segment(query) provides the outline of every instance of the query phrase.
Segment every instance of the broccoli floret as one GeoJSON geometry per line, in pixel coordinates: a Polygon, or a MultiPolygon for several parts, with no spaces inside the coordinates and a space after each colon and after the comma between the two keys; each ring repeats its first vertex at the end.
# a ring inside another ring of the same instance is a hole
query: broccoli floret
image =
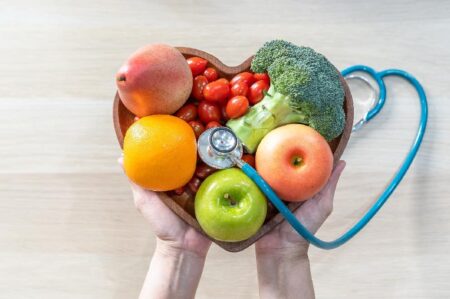
{"type": "Polygon", "coordinates": [[[271,87],[261,102],[250,108],[249,112],[240,118],[228,121],[227,126],[231,128],[245,145],[248,152],[253,153],[261,140],[269,131],[279,126],[290,123],[301,123],[312,126],[329,141],[337,137],[342,133],[345,123],[345,115],[343,109],[344,91],[340,81],[338,72],[330,62],[322,55],[307,47],[300,47],[282,40],[275,40],[266,43],[262,48],[258,50],[252,62],[251,69],[256,72],[267,72],[271,80],[271,87]]]}
{"type": "Polygon", "coordinates": [[[309,119],[309,126],[310,126],[322,134],[326,140],[330,141],[341,134],[344,128],[345,124],[345,115],[344,111],[342,107],[334,106],[328,106],[324,111],[320,111],[311,115],[309,119]]]}

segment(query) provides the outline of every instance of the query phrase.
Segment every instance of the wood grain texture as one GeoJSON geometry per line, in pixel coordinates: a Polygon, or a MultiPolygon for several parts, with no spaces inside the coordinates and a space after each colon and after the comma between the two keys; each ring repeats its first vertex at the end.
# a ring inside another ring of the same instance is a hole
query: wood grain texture
{"type": "MultiPolygon", "coordinates": [[[[3,3],[0,12],[0,158],[0,298],[78,298],[136,298],[145,275],[155,244],[149,228],[134,207],[127,182],[115,160],[120,155],[111,118],[111,100],[114,95],[114,74],[127,56],[140,46],[154,41],[202,49],[219,57],[227,65],[238,65],[268,39],[281,38],[312,47],[324,54],[340,69],[355,64],[363,63],[378,69],[397,67],[411,72],[423,83],[429,97],[430,119],[423,145],[406,178],[370,225],[344,247],[331,251],[310,248],[310,257],[317,298],[449,298],[450,200],[450,85],[446,73],[450,68],[450,3],[446,1],[361,1],[289,0],[252,2],[248,1],[186,1],[102,0],[92,1],[18,0],[3,3]]],[[[395,171],[411,144],[419,114],[415,91],[400,79],[388,78],[388,98],[384,110],[360,132],[352,135],[343,157],[348,162],[336,194],[333,214],[317,234],[324,239],[333,239],[361,217],[395,171]]],[[[229,253],[214,245],[209,254],[196,298],[258,298],[253,247],[238,253],[229,253]],[[229,278],[238,278],[230,287],[229,278]]],[[[355,119],[361,115],[364,92],[353,82],[350,86],[355,99],[355,119]]]]}
{"type": "MultiPolygon", "coordinates": [[[[181,218],[193,227],[224,249],[231,252],[240,252],[253,244],[280,223],[285,220],[273,207],[269,206],[265,222],[262,226],[254,235],[247,239],[239,242],[232,242],[218,241],[204,233],[195,217],[194,204],[195,194],[189,190],[185,190],[183,194],[170,196],[170,192],[165,196],[160,197],[164,203],[181,218]]],[[[352,96],[348,86],[344,78],[340,76],[341,83],[344,89],[344,97],[343,106],[345,113],[345,125],[342,133],[337,137],[329,142],[330,147],[333,152],[333,157],[336,164],[340,159],[349,140],[353,124],[354,113],[352,96]]],[[[226,65],[213,55],[204,51],[187,47],[176,47],[186,58],[193,57],[200,57],[208,61],[207,67],[214,67],[218,72],[220,77],[230,80],[238,73],[250,70],[250,67],[253,56],[249,57],[239,65],[232,67],[226,65]]],[[[126,132],[134,121],[135,115],[125,107],[117,91],[113,101],[113,120],[115,132],[118,140],[119,145],[123,148],[123,142],[126,132]]],[[[293,212],[302,204],[298,202],[288,203],[288,208],[293,212]]]]}

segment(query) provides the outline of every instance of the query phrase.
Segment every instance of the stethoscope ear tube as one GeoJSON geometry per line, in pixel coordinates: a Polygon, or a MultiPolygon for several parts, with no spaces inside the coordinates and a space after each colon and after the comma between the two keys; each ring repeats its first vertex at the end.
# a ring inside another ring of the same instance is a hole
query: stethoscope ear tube
{"type": "Polygon", "coordinates": [[[387,76],[397,76],[405,79],[417,90],[421,108],[421,113],[419,125],[415,138],[408,154],[395,175],[375,203],[358,222],[340,237],[332,241],[324,241],[316,237],[304,226],[299,222],[295,216],[281,200],[259,174],[251,166],[246,163],[239,165],[244,173],[254,181],[276,208],[284,217],[288,222],[301,236],[312,244],[323,249],[332,249],[340,246],[347,242],[366,226],[369,222],[377,213],[389,198],[401,181],[412,163],[419,149],[425,133],[428,116],[428,109],[426,95],[424,90],[418,80],[408,73],[404,71],[396,69],[390,69],[378,72],[367,66],[361,65],[356,65],[341,71],[344,77],[356,71],[369,74],[377,82],[379,90],[379,96],[377,102],[366,115],[362,123],[366,123],[379,113],[384,105],[386,98],[386,89],[383,78],[387,76]]]}

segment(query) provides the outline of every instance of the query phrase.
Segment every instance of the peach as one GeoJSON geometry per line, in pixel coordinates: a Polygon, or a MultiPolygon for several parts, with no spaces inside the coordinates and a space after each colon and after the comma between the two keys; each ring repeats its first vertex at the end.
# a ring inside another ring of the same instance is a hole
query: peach
{"type": "Polygon", "coordinates": [[[176,49],[170,46],[162,44],[152,44],[139,49],[133,54],[128,59],[120,69],[116,75],[116,83],[119,95],[124,105],[133,113],[138,117],[142,117],[154,114],[174,114],[187,100],[191,92],[193,79],[190,69],[183,55],[176,49]]]}

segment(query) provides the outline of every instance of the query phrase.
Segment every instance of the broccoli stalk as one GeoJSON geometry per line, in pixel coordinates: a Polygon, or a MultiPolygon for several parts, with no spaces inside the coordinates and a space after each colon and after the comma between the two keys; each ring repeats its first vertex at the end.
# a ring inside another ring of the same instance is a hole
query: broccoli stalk
{"type": "Polygon", "coordinates": [[[288,42],[280,40],[275,40],[265,44],[262,48],[258,50],[252,62],[251,69],[256,72],[267,72],[271,80],[271,86],[262,101],[250,108],[247,114],[239,118],[228,121],[227,125],[243,143],[249,153],[254,153],[262,138],[273,129],[284,124],[295,123],[303,123],[314,128],[328,140],[332,140],[341,134],[345,124],[345,115],[343,109],[344,92],[336,69],[324,56],[307,47],[300,47],[288,42]]]}
{"type": "Polygon", "coordinates": [[[272,85],[261,101],[252,107],[246,115],[237,119],[228,120],[227,125],[238,137],[243,143],[249,153],[253,153],[264,136],[275,128],[284,124],[293,123],[308,123],[309,116],[301,112],[293,110],[289,104],[288,96],[275,91],[274,86],[272,85]]]}

